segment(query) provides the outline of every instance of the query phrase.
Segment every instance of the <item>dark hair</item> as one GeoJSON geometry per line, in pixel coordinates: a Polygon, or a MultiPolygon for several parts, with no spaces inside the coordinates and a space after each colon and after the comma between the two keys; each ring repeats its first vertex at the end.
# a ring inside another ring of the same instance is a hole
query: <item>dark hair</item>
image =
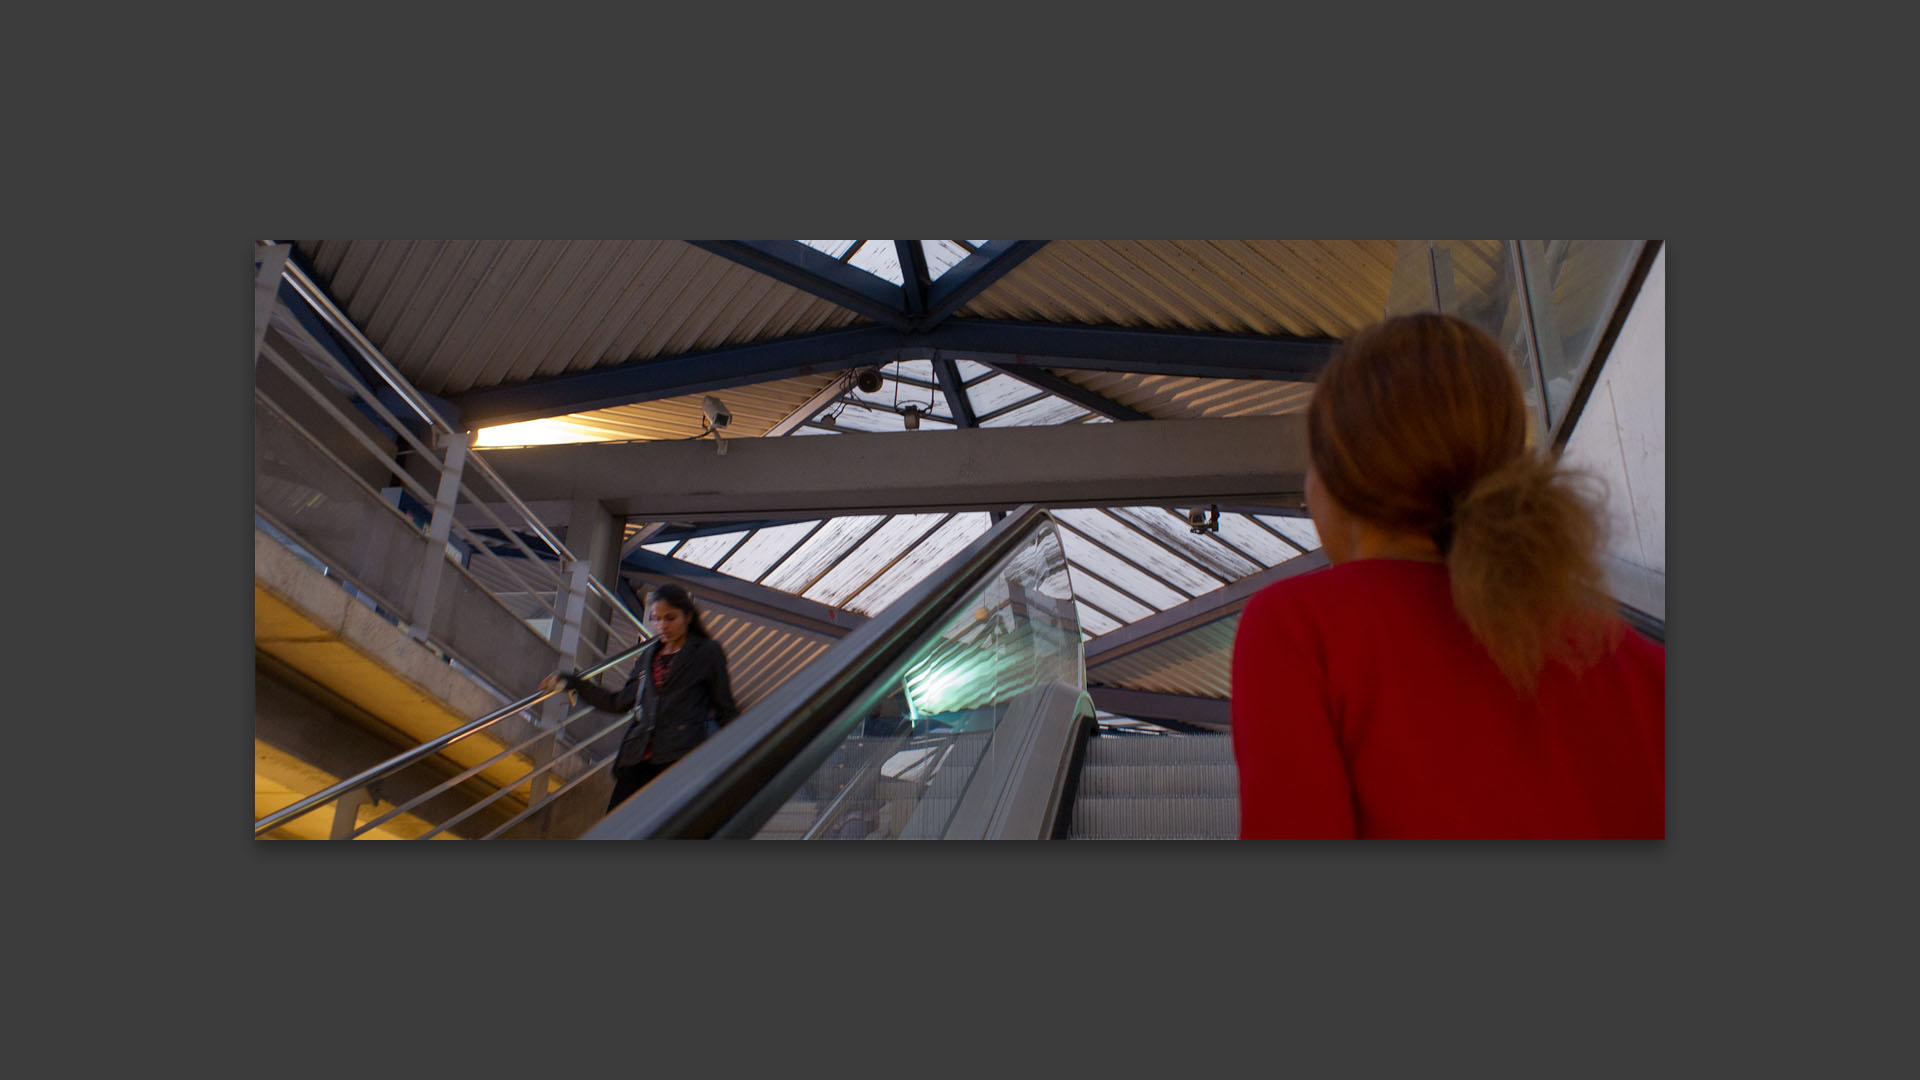
{"type": "Polygon", "coordinates": [[[699,613],[686,590],[678,584],[668,583],[658,587],[652,592],[647,601],[648,607],[655,601],[663,602],[681,611],[687,619],[688,625],[687,631],[689,635],[702,638],[711,638],[710,634],[704,626],[699,613]]]}
{"type": "Polygon", "coordinates": [[[1546,660],[1559,659],[1577,666],[1602,653],[1619,626],[1607,613],[1598,553],[1602,535],[1596,499],[1581,476],[1558,469],[1556,459],[1528,448],[1528,411],[1513,364],[1494,338],[1460,319],[1436,313],[1393,318],[1363,329],[1346,343],[1320,375],[1307,411],[1309,454],[1326,492],[1350,514],[1385,528],[1431,534],[1446,560],[1455,608],[1513,685],[1530,693],[1546,660]]]}

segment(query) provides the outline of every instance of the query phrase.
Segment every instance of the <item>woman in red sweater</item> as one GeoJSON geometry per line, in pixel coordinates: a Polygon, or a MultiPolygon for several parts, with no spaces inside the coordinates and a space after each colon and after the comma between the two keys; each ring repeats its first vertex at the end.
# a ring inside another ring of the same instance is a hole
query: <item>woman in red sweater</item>
{"type": "Polygon", "coordinates": [[[1597,554],[1602,533],[1594,501],[1549,456],[1527,449],[1527,412],[1515,372],[1499,344],[1470,324],[1442,315],[1416,315],[1378,323],[1352,338],[1320,376],[1308,412],[1307,503],[1331,566],[1269,587],[1253,596],[1243,613],[1234,648],[1232,718],[1243,838],[1660,838],[1664,836],[1664,649],[1623,625],[1604,596],[1597,554]]]}

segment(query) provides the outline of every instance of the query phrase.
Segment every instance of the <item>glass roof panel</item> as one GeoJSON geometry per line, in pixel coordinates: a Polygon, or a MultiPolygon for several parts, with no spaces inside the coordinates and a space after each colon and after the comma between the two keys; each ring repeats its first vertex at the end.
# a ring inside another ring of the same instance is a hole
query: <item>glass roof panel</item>
{"type": "Polygon", "coordinates": [[[676,540],[651,543],[642,545],[643,549],[661,555],[671,555],[672,551],[684,541],[676,540]]]}
{"type": "Polygon", "coordinates": [[[1321,544],[1311,518],[1261,515],[1256,515],[1258,520],[1280,532],[1309,551],[1319,548],[1321,544]]]}
{"type": "Polygon", "coordinates": [[[853,240],[802,240],[801,243],[821,251],[837,259],[843,255],[857,242],[853,240]]]}
{"type": "Polygon", "coordinates": [[[1219,537],[1239,550],[1269,567],[1277,565],[1299,555],[1296,549],[1251,521],[1247,516],[1235,513],[1221,513],[1219,520],[1219,537]]]}
{"type": "Polygon", "coordinates": [[[852,257],[847,264],[877,275],[895,285],[902,285],[904,281],[900,266],[900,259],[892,240],[867,240],[852,257]]]}
{"type": "Polygon", "coordinates": [[[1010,405],[1030,399],[1043,392],[1024,382],[1003,374],[995,374],[990,377],[966,387],[966,392],[976,416],[981,416],[1010,405]]]}
{"type": "Polygon", "coordinates": [[[980,427],[1041,426],[1073,422],[1087,415],[1088,410],[1071,402],[1048,395],[1040,400],[1005,414],[981,421],[980,427]]]}
{"type": "Polygon", "coordinates": [[[1264,567],[1236,553],[1210,534],[1195,534],[1182,513],[1163,507],[1122,507],[1112,511],[1119,517],[1223,579],[1223,584],[1257,572],[1264,567]]]}
{"type": "MultiPolygon", "coordinates": [[[[935,377],[931,360],[925,359],[897,361],[882,368],[883,376],[891,377],[897,375],[919,380],[928,383],[935,382],[935,377]]],[[[907,386],[902,386],[902,393],[906,392],[907,386]]]]}
{"type": "Polygon", "coordinates": [[[955,361],[955,365],[963,383],[971,383],[991,375],[997,374],[996,370],[973,360],[960,359],[955,361]]]}
{"type": "Polygon", "coordinates": [[[832,606],[838,606],[880,573],[896,557],[902,554],[948,516],[944,514],[894,515],[875,533],[846,556],[827,574],[803,594],[805,598],[832,606]]]}
{"type": "Polygon", "coordinates": [[[1067,509],[1054,511],[1055,517],[1140,567],[1150,568],[1156,576],[1175,588],[1183,590],[1191,597],[1220,588],[1223,583],[1165,547],[1146,538],[1129,526],[1097,509],[1067,509]]]}
{"type": "Polygon", "coordinates": [[[803,521],[760,529],[718,568],[721,572],[750,581],[756,581],[818,525],[818,521],[803,521]]]}
{"type": "Polygon", "coordinates": [[[967,544],[986,531],[990,524],[989,514],[983,512],[959,513],[944,526],[936,530],[845,605],[849,609],[870,615],[876,614],[940,566],[967,544]]]}
{"type": "Polygon", "coordinates": [[[673,557],[711,569],[716,561],[724,557],[747,533],[747,529],[720,534],[698,537],[687,541],[673,557]]]}
{"type": "Polygon", "coordinates": [[[1145,572],[1122,561],[1069,528],[1060,528],[1064,550],[1072,562],[1132,595],[1140,601],[1162,610],[1185,601],[1188,597],[1166,586],[1145,572]]]}
{"type": "Polygon", "coordinates": [[[800,545],[763,579],[762,585],[791,593],[801,593],[832,568],[876,525],[885,519],[878,515],[834,518],[800,545]]]}
{"type": "Polygon", "coordinates": [[[937,280],[949,269],[968,256],[967,250],[950,240],[926,240],[921,242],[930,280],[937,280]]]}
{"type": "Polygon", "coordinates": [[[1076,609],[1084,636],[1097,636],[1118,628],[1119,624],[1083,603],[1076,600],[1076,609]]]}
{"type": "Polygon", "coordinates": [[[1085,567],[1070,564],[1070,570],[1076,595],[1094,604],[1116,618],[1129,622],[1144,618],[1155,613],[1153,609],[1119,591],[1085,567]]]}

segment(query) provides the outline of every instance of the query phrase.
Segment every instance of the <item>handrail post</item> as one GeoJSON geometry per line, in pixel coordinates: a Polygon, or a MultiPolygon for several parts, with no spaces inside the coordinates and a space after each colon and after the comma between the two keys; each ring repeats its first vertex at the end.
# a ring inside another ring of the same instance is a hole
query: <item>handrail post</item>
{"type": "Polygon", "coordinates": [[[279,286],[291,248],[290,244],[283,243],[256,248],[260,261],[255,283],[255,315],[256,333],[255,366],[257,370],[260,356],[264,349],[264,338],[276,300],[279,286]]]}
{"type": "Polygon", "coordinates": [[[428,535],[429,543],[422,567],[409,620],[409,635],[417,640],[426,640],[433,621],[441,577],[449,549],[449,537],[470,435],[461,432],[458,436],[442,436],[446,451],[428,535]]]}
{"type": "Polygon", "coordinates": [[[370,797],[369,786],[363,786],[352,789],[336,800],[329,838],[331,840],[347,840],[352,838],[360,809],[374,800],[370,797]]]}

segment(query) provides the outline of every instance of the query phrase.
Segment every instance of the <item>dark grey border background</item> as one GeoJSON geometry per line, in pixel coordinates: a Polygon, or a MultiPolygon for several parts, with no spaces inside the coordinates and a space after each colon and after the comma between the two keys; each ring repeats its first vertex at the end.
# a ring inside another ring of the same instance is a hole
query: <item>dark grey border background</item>
{"type": "MultiPolygon", "coordinates": [[[[167,1038],[197,1036],[199,1060],[310,1074],[692,1072],[941,1066],[1000,1071],[1036,1038],[1065,1048],[1056,1069],[1194,1075],[1247,1067],[1403,1074],[1444,1064],[1533,1076],[1733,1073],[1749,1060],[1824,1062],[1860,1054],[1885,1009],[1845,1010],[1882,901],[1860,879],[1911,848],[1874,852],[1860,822],[1894,807],[1805,726],[1832,714],[1832,697],[1805,677],[1845,643],[1804,632],[1812,589],[1780,578],[1782,545],[1752,542],[1753,519],[1822,486],[1818,468],[1764,441],[1779,422],[1758,395],[1808,371],[1807,344],[1780,335],[1750,274],[1784,287],[1777,198],[1735,170],[1752,123],[1699,111],[1671,90],[1672,48],[1619,27],[1584,29],[1588,61],[1558,42],[1520,62],[1378,48],[1355,28],[1319,62],[1287,34],[1219,24],[1155,31],[1162,69],[1122,79],[1075,66],[1095,42],[967,44],[994,63],[945,81],[788,53],[789,15],[759,24],[745,51],[712,52],[733,33],[673,14],[650,27],[645,62],[584,24],[528,30],[509,71],[484,63],[451,78],[360,82],[407,69],[425,46],[475,49],[467,28],[403,43],[335,27],[310,56],[256,67],[259,106],[145,146],[162,162],[207,157],[213,167],[150,177],[117,316],[143,331],[138,348],[108,359],[128,422],[164,414],[165,462],[130,461],[112,445],[77,451],[81,482],[115,494],[102,559],[153,585],[163,604],[119,672],[146,701],[124,718],[59,895],[80,898],[33,955],[51,971],[120,988],[114,1007],[167,1038]],[[1653,236],[1668,240],[1669,488],[1669,840],[1657,845],[1118,845],[791,849],[741,845],[269,845],[250,840],[245,779],[250,689],[249,468],[250,241],[324,236],[788,236],[800,233],[1103,236],[1653,236]],[[106,971],[68,945],[120,942],[106,971]],[[549,91],[538,106],[520,100],[530,74],[549,91]]],[[[1847,413],[1798,410],[1791,442],[1847,425],[1847,413]]],[[[104,1052],[150,1067],[156,1043],[102,1032],[104,1052]]],[[[1769,159],[1771,188],[1820,173],[1821,165],[1769,159]]],[[[246,98],[248,71],[233,66],[230,98],[246,98]]]]}

